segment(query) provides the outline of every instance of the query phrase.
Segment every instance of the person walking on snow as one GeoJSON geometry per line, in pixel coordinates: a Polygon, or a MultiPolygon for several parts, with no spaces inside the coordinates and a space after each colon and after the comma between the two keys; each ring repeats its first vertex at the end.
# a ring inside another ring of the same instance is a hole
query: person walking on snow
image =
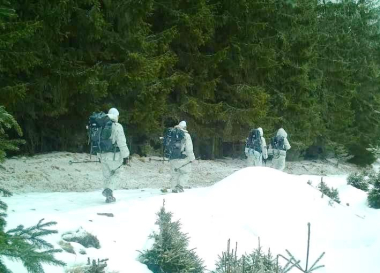
{"type": "Polygon", "coordinates": [[[107,114],[113,123],[112,124],[112,128],[111,139],[114,146],[114,151],[112,152],[98,153],[98,157],[100,160],[102,167],[103,178],[104,184],[104,189],[102,193],[106,198],[107,203],[115,202],[116,198],[112,195],[115,188],[116,181],[118,180],[118,172],[121,166],[127,164],[127,160],[130,154],[126,141],[126,139],[122,125],[118,121],[119,115],[119,111],[115,108],[111,108],[107,114]]]}
{"type": "Polygon", "coordinates": [[[259,128],[253,130],[248,138],[247,143],[245,150],[245,154],[247,157],[247,166],[263,166],[263,160],[266,160],[268,157],[266,142],[263,134],[263,130],[260,126],[259,128]],[[258,138],[256,141],[255,136],[254,136],[256,132],[258,138]]]}
{"type": "Polygon", "coordinates": [[[276,136],[271,139],[270,149],[269,150],[271,154],[273,154],[272,164],[273,168],[283,171],[285,168],[286,157],[286,153],[291,147],[287,138],[287,134],[285,130],[281,127],[277,132],[276,136]]]}
{"type": "Polygon", "coordinates": [[[186,129],[187,129],[186,121],[182,121],[173,128],[181,129],[184,133],[184,141],[182,141],[180,149],[181,158],[175,159],[169,159],[171,171],[171,188],[173,193],[184,192],[183,188],[187,183],[189,179],[192,168],[191,164],[195,159],[192,140],[190,135],[186,129]]]}

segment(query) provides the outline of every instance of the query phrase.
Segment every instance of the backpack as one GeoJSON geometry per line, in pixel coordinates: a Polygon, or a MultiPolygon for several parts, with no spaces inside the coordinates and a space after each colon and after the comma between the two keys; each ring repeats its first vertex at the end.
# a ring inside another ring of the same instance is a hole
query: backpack
{"type": "Polygon", "coordinates": [[[284,137],[282,136],[276,136],[271,139],[271,143],[272,149],[285,150],[286,150],[285,148],[284,141],[284,137]]]}
{"type": "Polygon", "coordinates": [[[185,132],[182,130],[178,128],[169,128],[165,130],[163,142],[164,156],[170,160],[175,159],[182,159],[186,157],[186,155],[182,154],[182,148],[185,142],[185,132]]]}
{"type": "Polygon", "coordinates": [[[262,153],[262,144],[260,131],[257,129],[253,129],[249,134],[246,145],[249,148],[260,153],[262,153]]]}
{"type": "Polygon", "coordinates": [[[116,146],[112,142],[111,136],[112,132],[112,125],[113,123],[109,116],[102,112],[98,113],[93,113],[89,118],[88,127],[89,131],[88,131],[90,147],[90,154],[95,155],[98,153],[112,152],[116,152],[116,146]]]}

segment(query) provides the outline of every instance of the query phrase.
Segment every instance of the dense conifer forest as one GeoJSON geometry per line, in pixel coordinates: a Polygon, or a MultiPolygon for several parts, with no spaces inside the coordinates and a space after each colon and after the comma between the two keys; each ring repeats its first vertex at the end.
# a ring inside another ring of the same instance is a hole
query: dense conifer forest
{"type": "MultiPolygon", "coordinates": [[[[23,153],[30,154],[53,151],[88,151],[85,126],[91,113],[117,107],[121,113],[120,122],[124,125],[132,152],[144,153],[144,147],[160,148],[159,138],[166,126],[172,126],[181,120],[186,120],[195,144],[196,153],[204,158],[216,158],[222,156],[237,156],[243,154],[242,146],[250,128],[261,126],[267,139],[281,126],[288,132],[292,148],[290,158],[312,158],[349,153],[355,163],[367,164],[374,158],[366,149],[379,143],[380,94],[379,89],[380,57],[379,1],[353,0],[328,1],[304,0],[69,0],[0,0],[0,105],[4,107],[1,113],[9,113],[20,125],[26,143],[20,147],[23,153]]],[[[17,131],[0,131],[2,137],[17,138],[17,131]]]]}

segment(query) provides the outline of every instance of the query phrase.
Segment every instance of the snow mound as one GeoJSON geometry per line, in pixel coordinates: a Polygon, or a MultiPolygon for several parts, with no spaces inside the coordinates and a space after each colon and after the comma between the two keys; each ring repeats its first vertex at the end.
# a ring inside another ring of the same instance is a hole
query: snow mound
{"type": "MultiPolygon", "coordinates": [[[[101,249],[88,248],[87,255],[75,255],[68,253],[61,253],[56,256],[71,265],[80,262],[85,263],[88,256],[95,259],[109,258],[108,267],[110,271],[145,273],[150,271],[138,261],[138,250],[148,249],[153,243],[147,236],[154,230],[158,230],[155,222],[157,213],[165,200],[166,210],[173,213],[173,220],[180,220],[183,232],[188,234],[190,238],[189,244],[205,262],[207,269],[213,270],[218,257],[226,248],[228,238],[233,246],[238,242],[238,255],[251,252],[258,245],[258,237],[264,250],[270,248],[272,253],[285,255],[287,248],[304,266],[306,261],[307,231],[307,223],[311,224],[311,244],[309,265],[313,263],[323,252],[327,252],[319,264],[327,265],[317,273],[338,273],[377,272],[380,267],[380,239],[378,235],[380,228],[380,211],[364,207],[365,195],[346,184],[345,176],[324,177],[323,180],[330,186],[345,190],[344,202],[352,202],[350,206],[336,204],[330,205],[327,197],[322,195],[315,187],[321,176],[292,175],[264,167],[250,167],[239,170],[210,187],[191,189],[179,194],[161,194],[158,189],[128,190],[116,190],[115,195],[118,201],[112,204],[105,204],[101,191],[80,193],[37,193],[17,194],[4,200],[9,205],[8,228],[16,227],[21,222],[26,226],[34,225],[41,218],[57,221],[58,234],[51,237],[48,241],[57,246],[63,232],[81,227],[99,238],[101,249]],[[112,213],[114,217],[104,217],[98,213],[112,213]],[[314,187],[307,184],[309,180],[313,181],[314,187]]],[[[46,273],[63,273],[64,269],[46,266],[46,273]]],[[[20,273],[26,272],[22,267],[8,261],[14,271],[20,273]]],[[[296,268],[290,272],[297,272],[296,268]]]]}

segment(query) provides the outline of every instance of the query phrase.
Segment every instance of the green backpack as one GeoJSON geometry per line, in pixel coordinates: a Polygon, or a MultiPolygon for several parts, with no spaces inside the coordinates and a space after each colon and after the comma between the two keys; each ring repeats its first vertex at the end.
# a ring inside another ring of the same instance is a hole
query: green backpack
{"type": "Polygon", "coordinates": [[[94,155],[95,154],[99,153],[112,152],[116,152],[116,147],[112,142],[111,136],[112,134],[112,129],[113,121],[109,117],[109,116],[102,112],[98,113],[93,113],[89,118],[88,127],[89,131],[88,132],[89,136],[90,148],[90,154],[94,155]]]}

